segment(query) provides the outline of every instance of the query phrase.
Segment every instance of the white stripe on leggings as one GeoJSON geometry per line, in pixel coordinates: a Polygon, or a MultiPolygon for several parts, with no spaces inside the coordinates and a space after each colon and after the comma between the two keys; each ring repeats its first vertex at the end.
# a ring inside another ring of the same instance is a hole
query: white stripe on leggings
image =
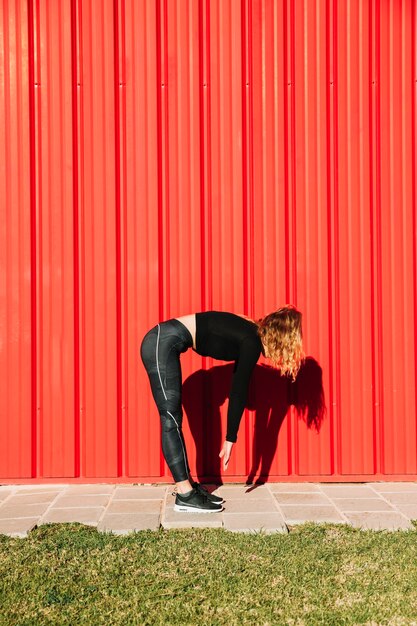
{"type": "Polygon", "coordinates": [[[185,467],[188,476],[188,469],[185,451],[180,432],[177,421],[176,421],[174,416],[168,410],[167,412],[172,418],[176,424],[179,437],[180,441],[182,446],[184,459],[185,467]]]}
{"type": "Polygon", "coordinates": [[[159,340],[160,332],[160,326],[158,322],[158,331],[156,347],[156,360],[158,373],[162,390],[164,394],[165,400],[167,400],[167,395],[166,397],[165,391],[163,386],[159,368],[158,355],[159,340]]]}
{"type": "MultiPolygon", "coordinates": [[[[161,386],[165,398],[167,401],[167,397],[162,383],[162,379],[160,373],[158,357],[159,338],[160,334],[160,326],[158,322],[158,332],[156,348],[156,360],[158,373],[161,386]]],[[[177,428],[178,434],[182,448],[183,452],[185,467],[188,476],[188,468],[185,451],[184,447],[180,433],[178,424],[173,415],[168,410],[167,413],[171,416],[175,423],[177,428]]]]}

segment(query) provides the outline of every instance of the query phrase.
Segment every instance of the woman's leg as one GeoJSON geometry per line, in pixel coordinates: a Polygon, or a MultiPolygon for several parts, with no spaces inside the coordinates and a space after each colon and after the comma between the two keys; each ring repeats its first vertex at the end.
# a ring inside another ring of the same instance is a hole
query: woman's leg
{"type": "Polygon", "coordinates": [[[188,349],[192,344],[192,338],[185,326],[176,320],[169,320],[156,326],[147,333],[143,339],[141,346],[141,357],[149,377],[152,393],[160,415],[162,429],[161,440],[163,453],[180,493],[185,493],[191,490],[190,474],[182,428],[183,413],[181,400],[182,388],[182,376],[180,358],[180,354],[188,349]]]}

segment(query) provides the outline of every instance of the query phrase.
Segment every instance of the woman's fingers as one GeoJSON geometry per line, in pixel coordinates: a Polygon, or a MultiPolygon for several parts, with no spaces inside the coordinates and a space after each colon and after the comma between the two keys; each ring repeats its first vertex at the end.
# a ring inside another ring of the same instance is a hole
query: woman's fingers
{"type": "Polygon", "coordinates": [[[219,455],[220,458],[223,458],[224,456],[223,465],[224,471],[227,467],[228,459],[225,455],[225,451],[223,448],[219,455]]]}
{"type": "Polygon", "coordinates": [[[231,455],[232,445],[230,442],[225,442],[221,451],[219,454],[219,457],[222,458],[224,457],[223,462],[223,466],[224,470],[226,470],[231,455]]]}

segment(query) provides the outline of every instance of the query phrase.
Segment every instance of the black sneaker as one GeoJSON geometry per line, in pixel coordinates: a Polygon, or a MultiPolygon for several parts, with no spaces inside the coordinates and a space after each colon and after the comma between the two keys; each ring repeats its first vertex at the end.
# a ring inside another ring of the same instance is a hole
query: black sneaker
{"type": "Polygon", "coordinates": [[[224,509],[221,505],[210,501],[206,495],[200,493],[197,489],[193,488],[191,492],[186,495],[178,493],[177,492],[174,507],[174,511],[179,512],[211,513],[220,512],[224,509]]]}
{"type": "Polygon", "coordinates": [[[206,495],[208,499],[212,502],[219,504],[223,503],[224,499],[221,497],[211,493],[207,491],[207,489],[197,482],[192,482],[192,487],[196,489],[197,491],[203,495],[206,495]]]}

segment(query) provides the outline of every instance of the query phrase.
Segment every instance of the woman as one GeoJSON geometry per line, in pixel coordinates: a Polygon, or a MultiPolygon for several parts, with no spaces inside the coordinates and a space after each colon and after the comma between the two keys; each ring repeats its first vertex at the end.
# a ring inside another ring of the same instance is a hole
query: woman
{"type": "Polygon", "coordinates": [[[261,353],[285,374],[295,379],[304,356],[302,345],[302,315],[294,306],[288,305],[255,321],[243,315],[217,311],[202,312],[171,319],[158,324],[146,333],[141,344],[141,357],[149,377],[152,393],[160,415],[162,427],[162,450],[177,487],[174,510],[189,512],[217,512],[222,510],[223,499],[209,492],[191,478],[182,430],[182,379],[180,354],[191,348],[199,355],[226,361],[235,361],[228,407],[226,437],[220,454],[226,471],[237,435],[240,422],[245,406],[250,377],[261,353]]]}

